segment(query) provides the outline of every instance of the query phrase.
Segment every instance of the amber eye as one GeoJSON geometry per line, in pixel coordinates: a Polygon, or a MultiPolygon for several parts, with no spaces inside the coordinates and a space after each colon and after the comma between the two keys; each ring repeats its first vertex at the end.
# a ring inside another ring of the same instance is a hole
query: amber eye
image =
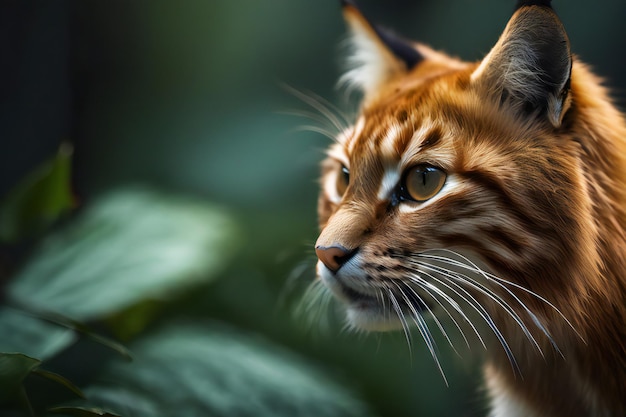
{"type": "Polygon", "coordinates": [[[348,186],[349,182],[349,169],[342,165],[341,170],[338,174],[336,184],[337,192],[339,196],[342,196],[345,192],[348,186]]]}
{"type": "Polygon", "coordinates": [[[444,186],[446,179],[446,173],[440,169],[427,165],[418,165],[408,170],[404,178],[402,190],[404,198],[419,202],[423,202],[428,200],[435,196],[444,186]]]}

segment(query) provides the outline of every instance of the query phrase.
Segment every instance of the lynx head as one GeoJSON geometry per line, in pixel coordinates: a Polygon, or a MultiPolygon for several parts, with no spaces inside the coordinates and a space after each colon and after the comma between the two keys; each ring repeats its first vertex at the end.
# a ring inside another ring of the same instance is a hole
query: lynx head
{"type": "Polygon", "coordinates": [[[561,23],[547,1],[521,1],[496,45],[480,63],[465,63],[417,43],[409,43],[370,23],[350,1],[343,4],[344,16],[351,32],[352,55],[348,58],[351,68],[341,80],[360,91],[363,96],[357,121],[337,137],[323,164],[318,208],[321,233],[315,245],[318,279],[346,306],[348,323],[358,328],[373,330],[407,327],[414,322],[430,344],[425,317],[442,315],[467,318],[468,309],[485,320],[501,342],[508,332],[507,322],[535,346],[550,342],[551,320],[564,320],[554,306],[572,291],[581,291],[583,285],[568,271],[583,268],[580,258],[593,257],[593,234],[584,219],[592,211],[579,170],[575,142],[562,140],[570,127],[570,80],[572,64],[568,38],[561,23]],[[497,316],[509,320],[497,325],[497,316]]]}

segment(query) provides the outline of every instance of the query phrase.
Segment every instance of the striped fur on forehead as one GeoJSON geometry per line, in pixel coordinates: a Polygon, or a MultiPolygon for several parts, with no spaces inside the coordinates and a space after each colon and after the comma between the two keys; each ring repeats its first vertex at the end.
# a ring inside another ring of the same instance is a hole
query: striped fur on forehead
{"type": "Polygon", "coordinates": [[[399,121],[391,117],[384,122],[380,121],[372,125],[363,118],[359,118],[366,127],[359,130],[360,135],[355,134],[351,136],[341,146],[341,139],[338,144],[332,146],[328,152],[329,156],[342,162],[344,166],[350,167],[353,180],[360,184],[366,178],[368,183],[382,183],[378,196],[380,200],[386,198],[381,190],[390,190],[396,186],[404,170],[416,163],[426,163],[437,165],[453,166],[451,153],[452,147],[440,150],[444,135],[449,143],[449,137],[440,125],[429,119],[424,120],[421,126],[416,129],[414,125],[407,120],[399,121]],[[428,151],[425,158],[425,151],[428,151]]]}
{"type": "Polygon", "coordinates": [[[493,103],[486,103],[482,96],[475,91],[459,89],[456,79],[468,74],[440,80],[431,85],[431,89],[419,93],[411,90],[395,104],[373,105],[358,120],[359,127],[342,148],[346,158],[356,160],[374,157],[381,159],[385,167],[397,163],[398,169],[405,169],[413,163],[428,163],[448,169],[453,169],[459,155],[465,155],[471,165],[478,166],[493,159],[493,151],[499,148],[504,155],[526,147],[532,142],[540,142],[542,137],[550,134],[549,127],[504,111],[493,103]],[[480,159],[481,154],[489,157],[480,159]]]}

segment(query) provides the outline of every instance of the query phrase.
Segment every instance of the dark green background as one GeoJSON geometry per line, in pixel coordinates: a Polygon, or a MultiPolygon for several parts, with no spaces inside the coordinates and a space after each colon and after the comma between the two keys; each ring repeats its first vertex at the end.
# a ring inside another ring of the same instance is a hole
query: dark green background
{"type": "MultiPolygon", "coordinates": [[[[416,341],[410,354],[402,335],[353,335],[336,326],[325,332],[304,329],[306,325],[292,317],[293,304],[300,290],[286,291],[288,276],[303,263],[309,265],[298,281],[313,279],[312,245],[316,237],[316,169],[328,140],[321,135],[297,130],[309,121],[284,113],[310,109],[283,89],[282,84],[321,95],[349,112],[354,108],[334,86],[341,67],[340,41],[345,33],[338,1],[271,0],[11,1],[0,3],[0,50],[2,54],[0,97],[0,195],[5,195],[17,181],[53,154],[64,139],[75,144],[73,187],[81,203],[87,204],[105,191],[129,184],[148,184],[165,191],[193,195],[222,206],[233,214],[244,234],[244,246],[236,261],[216,282],[165,306],[161,316],[209,317],[228,322],[252,334],[259,334],[302,354],[366,399],[380,416],[480,415],[484,407],[477,364],[481,349],[463,353],[465,360],[458,358],[442,343],[442,359],[451,386],[447,389],[422,343],[416,341]]],[[[515,4],[500,0],[401,1],[360,1],[367,15],[399,32],[465,59],[478,60],[494,45],[515,4]]],[[[619,103],[625,102],[626,3],[616,0],[593,1],[554,1],[571,39],[573,51],[607,78],[619,103]]]]}

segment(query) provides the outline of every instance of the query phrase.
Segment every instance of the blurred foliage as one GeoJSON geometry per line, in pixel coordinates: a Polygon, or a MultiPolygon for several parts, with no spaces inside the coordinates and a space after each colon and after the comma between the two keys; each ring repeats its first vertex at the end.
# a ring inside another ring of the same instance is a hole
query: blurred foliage
{"type": "Polygon", "coordinates": [[[39,360],[32,358],[20,353],[0,353],[0,375],[2,375],[0,382],[0,403],[5,403],[20,395],[21,384],[26,377],[41,363],[39,360]]]}
{"type": "Polygon", "coordinates": [[[19,310],[7,307],[0,307],[0,334],[7,335],[11,335],[11,337],[5,337],[0,340],[0,351],[9,352],[21,352],[33,357],[43,360],[49,359],[62,350],[76,342],[77,334],[70,328],[61,326],[45,321],[19,310]]]}
{"type": "MultiPolygon", "coordinates": [[[[87,207],[70,222],[44,238],[8,287],[8,305],[0,310],[0,323],[6,336],[0,343],[0,367],[0,387],[4,396],[0,400],[0,406],[19,411],[20,404],[38,415],[50,404],[29,399],[30,390],[21,386],[31,373],[62,385],[81,397],[82,390],[60,374],[40,369],[43,360],[54,365],[54,356],[62,356],[81,334],[126,355],[126,350],[80,323],[98,321],[112,331],[124,328],[126,317],[136,327],[137,316],[144,314],[146,301],[168,302],[184,295],[189,289],[208,284],[237,255],[238,235],[233,219],[223,211],[199,200],[166,195],[138,187],[109,192],[87,207]],[[33,357],[9,352],[29,352],[33,357]],[[113,315],[116,320],[103,320],[113,315]]],[[[367,415],[366,407],[300,359],[252,339],[248,340],[218,326],[179,323],[161,328],[154,335],[141,338],[141,333],[155,315],[140,319],[142,326],[129,334],[140,338],[131,347],[133,362],[110,359],[96,365],[85,389],[89,399],[72,405],[50,408],[51,413],[67,415],[116,415],[167,416],[182,413],[186,415],[282,415],[286,416],[367,415]]],[[[76,370],[58,365],[64,374],[72,375],[76,370]]],[[[80,354],[88,358],[92,353],[83,350],[80,354]]],[[[65,401],[62,395],[50,401],[65,401]]]]}
{"type": "Polygon", "coordinates": [[[72,148],[69,144],[64,143],[55,157],[47,161],[18,184],[5,198],[0,204],[0,241],[9,243],[30,237],[42,232],[61,216],[69,212],[75,205],[70,186],[70,169],[72,148]]]}
{"type": "Polygon", "coordinates": [[[365,417],[371,415],[363,403],[355,400],[340,386],[326,375],[293,354],[258,338],[245,335],[216,323],[198,322],[170,322],[130,346],[137,359],[131,365],[118,361],[106,369],[94,386],[87,388],[87,394],[91,401],[107,405],[126,416],[170,416],[183,414],[187,416],[326,416],[365,417]]]}
{"type": "Polygon", "coordinates": [[[60,375],[40,368],[41,362],[40,360],[27,356],[21,353],[0,353],[0,407],[8,405],[17,406],[29,411],[30,415],[34,413],[26,392],[22,384],[27,377],[32,374],[56,383],[62,385],[78,397],[84,398],[82,391],[71,382],[64,377],[60,375]]]}
{"type": "Polygon", "coordinates": [[[49,413],[56,415],[63,415],[77,417],[91,417],[95,416],[114,417],[119,417],[118,415],[104,410],[104,409],[89,407],[54,407],[49,410],[49,413]]]}
{"type": "Polygon", "coordinates": [[[233,221],[220,210],[193,200],[162,196],[145,189],[125,189],[103,196],[62,230],[44,239],[30,261],[17,275],[8,289],[9,298],[18,304],[38,311],[47,310],[81,321],[104,317],[130,307],[143,300],[167,299],[201,282],[206,282],[220,272],[235,254],[237,235],[233,221]]]}
{"type": "MultiPolygon", "coordinates": [[[[9,81],[0,94],[0,164],[3,168],[0,191],[0,267],[5,305],[0,307],[0,390],[24,393],[0,405],[0,415],[29,416],[28,402],[36,415],[234,415],[294,415],[473,416],[485,414],[478,367],[480,352],[462,352],[462,360],[440,339],[439,353],[451,387],[447,388],[422,343],[414,342],[411,353],[401,334],[357,335],[341,331],[341,320],[332,307],[319,312],[321,323],[295,319],[291,311],[313,276],[317,166],[327,142],[318,134],[297,130],[310,121],[283,115],[283,111],[305,113],[310,109],[279,87],[281,83],[320,94],[350,114],[355,105],[334,90],[344,29],[337,2],[190,0],[82,1],[21,0],[0,3],[0,38],[6,41],[1,77],[9,81]],[[30,371],[41,370],[60,375],[88,397],[81,401],[68,386],[30,371]],[[63,138],[70,138],[74,152],[71,156],[63,138]],[[78,202],[82,204],[74,213],[68,212],[78,202]]],[[[495,42],[513,8],[513,1],[360,1],[369,16],[403,34],[467,59],[480,59],[495,42]]],[[[626,59],[618,52],[626,47],[622,18],[626,4],[618,0],[601,0],[593,8],[581,0],[555,1],[577,55],[590,62],[618,93],[625,91],[626,59]]]]}

